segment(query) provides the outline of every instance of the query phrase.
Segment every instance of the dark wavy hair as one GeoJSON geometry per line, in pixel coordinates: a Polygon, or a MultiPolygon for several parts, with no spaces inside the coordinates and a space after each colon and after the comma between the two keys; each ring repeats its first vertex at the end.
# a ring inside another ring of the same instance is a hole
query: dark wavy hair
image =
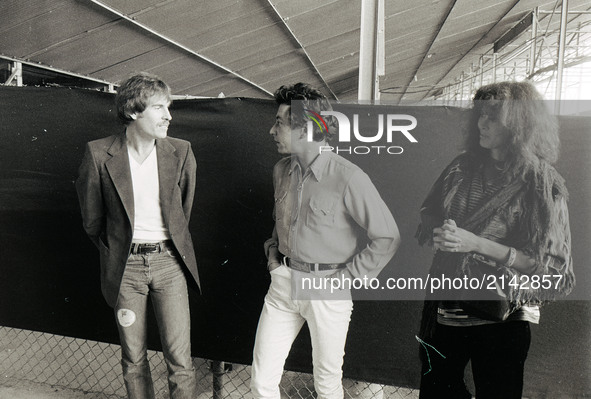
{"type": "MultiPolygon", "coordinates": [[[[290,116],[292,128],[304,128],[310,120],[306,111],[311,111],[320,115],[320,111],[331,111],[332,107],[324,94],[308,84],[302,82],[291,85],[284,85],[275,91],[274,96],[276,101],[279,105],[285,104],[290,106],[290,116]]],[[[335,117],[331,116],[322,116],[326,124],[327,130],[321,122],[319,127],[316,123],[312,123],[313,131],[313,140],[320,142],[325,140],[329,142],[336,133],[337,125],[337,121],[335,117]]]]}
{"type": "Polygon", "coordinates": [[[171,102],[171,92],[169,86],[158,77],[154,75],[146,73],[141,73],[132,76],[120,84],[117,90],[115,101],[118,118],[126,125],[133,121],[131,115],[135,113],[140,113],[144,111],[146,107],[148,99],[155,94],[160,94],[165,96],[171,102]]]}
{"type": "Polygon", "coordinates": [[[555,117],[551,115],[542,97],[533,85],[528,82],[501,82],[482,86],[475,94],[465,142],[465,150],[480,157],[487,154],[489,150],[482,148],[479,144],[478,118],[483,114],[499,121],[512,134],[507,149],[506,169],[510,176],[519,176],[523,178],[530,172],[539,173],[541,161],[554,164],[558,158],[559,146],[558,124],[555,117]]]}

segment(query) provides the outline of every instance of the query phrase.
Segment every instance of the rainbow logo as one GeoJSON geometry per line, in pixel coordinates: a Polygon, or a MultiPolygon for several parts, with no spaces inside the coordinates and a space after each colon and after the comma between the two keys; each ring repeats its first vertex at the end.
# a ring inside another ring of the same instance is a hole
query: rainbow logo
{"type": "Polygon", "coordinates": [[[311,110],[307,109],[303,110],[305,111],[307,118],[313,121],[320,129],[322,131],[324,126],[324,132],[328,132],[327,124],[326,123],[322,117],[322,116],[315,112],[311,110]]]}

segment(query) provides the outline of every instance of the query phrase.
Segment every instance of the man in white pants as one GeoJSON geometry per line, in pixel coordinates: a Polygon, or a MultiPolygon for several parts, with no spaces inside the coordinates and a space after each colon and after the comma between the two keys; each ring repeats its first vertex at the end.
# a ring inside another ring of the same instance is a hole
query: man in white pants
{"type": "Polygon", "coordinates": [[[292,344],[304,323],[308,322],[312,343],[314,383],[319,399],[343,399],[342,368],[345,342],[353,305],[349,289],[342,289],[335,298],[318,296],[295,286],[305,278],[328,281],[368,277],[375,277],[393,256],[400,242],[398,228],[389,210],[369,178],[359,167],[327,149],[328,141],[335,132],[336,123],[332,117],[326,117],[318,124],[314,123],[313,139],[309,140],[306,128],[308,124],[307,114],[319,116],[322,110],[330,110],[330,105],[322,93],[306,84],[300,83],[290,86],[283,86],[276,91],[275,98],[279,106],[275,123],[270,131],[280,154],[288,155],[275,165],[273,174],[275,195],[275,226],[271,238],[264,244],[272,280],[259,321],[254,349],[251,384],[252,393],[256,399],[280,398],[279,385],[284,365],[292,344]]]}

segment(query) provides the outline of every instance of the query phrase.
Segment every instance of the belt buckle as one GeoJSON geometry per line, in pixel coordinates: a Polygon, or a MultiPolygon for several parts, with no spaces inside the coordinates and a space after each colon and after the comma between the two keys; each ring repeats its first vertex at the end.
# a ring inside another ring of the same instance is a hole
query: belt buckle
{"type": "Polygon", "coordinates": [[[159,252],[160,248],[159,242],[154,244],[146,244],[144,248],[145,248],[145,253],[148,253],[159,252]]]}
{"type": "Polygon", "coordinates": [[[142,254],[147,254],[156,252],[160,252],[161,247],[160,243],[139,243],[141,244],[137,244],[137,248],[136,252],[142,254]]]}

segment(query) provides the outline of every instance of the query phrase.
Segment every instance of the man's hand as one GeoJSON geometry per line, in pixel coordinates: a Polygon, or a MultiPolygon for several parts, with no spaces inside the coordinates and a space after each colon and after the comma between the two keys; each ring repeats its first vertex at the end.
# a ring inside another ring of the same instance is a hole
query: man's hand
{"type": "Polygon", "coordinates": [[[269,261],[267,265],[268,271],[270,272],[280,267],[281,265],[281,263],[276,260],[272,260],[274,261],[269,261]]]}

